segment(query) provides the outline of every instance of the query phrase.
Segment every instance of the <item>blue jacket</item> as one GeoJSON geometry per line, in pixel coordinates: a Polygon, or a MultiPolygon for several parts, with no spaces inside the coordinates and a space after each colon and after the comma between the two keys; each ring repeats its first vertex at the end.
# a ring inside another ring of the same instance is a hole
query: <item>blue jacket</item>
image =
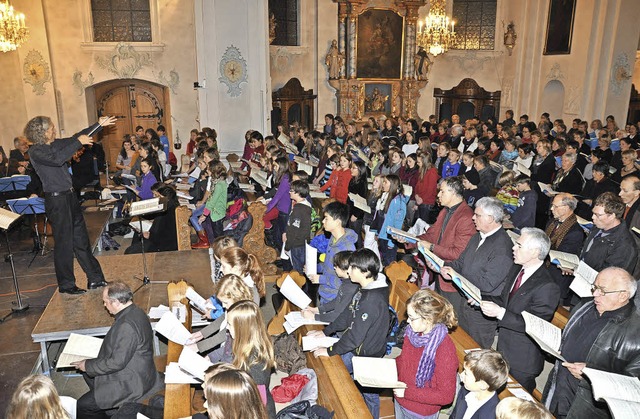
{"type": "Polygon", "coordinates": [[[355,250],[355,244],[357,240],[357,234],[352,230],[347,228],[344,235],[337,240],[331,237],[327,248],[324,262],[319,266],[321,273],[319,279],[319,291],[320,303],[324,304],[336,298],[340,287],[343,281],[336,275],[333,263],[333,259],[336,254],[341,251],[355,250]]]}
{"type": "Polygon", "coordinates": [[[381,230],[378,235],[378,240],[387,240],[389,248],[394,244],[389,240],[389,236],[387,231],[387,227],[391,227],[399,229],[402,229],[404,219],[406,215],[407,205],[409,197],[399,193],[391,202],[385,216],[381,230]]]}

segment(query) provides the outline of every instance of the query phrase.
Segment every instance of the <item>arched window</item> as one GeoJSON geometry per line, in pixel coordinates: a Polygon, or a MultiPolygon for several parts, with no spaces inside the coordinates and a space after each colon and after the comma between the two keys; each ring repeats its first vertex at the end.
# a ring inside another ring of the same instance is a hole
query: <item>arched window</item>
{"type": "Polygon", "coordinates": [[[478,50],[493,50],[495,43],[496,19],[497,0],[453,0],[453,18],[456,23],[457,42],[454,49],[478,50]]]}
{"type": "Polygon", "coordinates": [[[149,0],[91,0],[91,9],[93,33],[93,42],[152,42],[151,17],[149,0]]]}

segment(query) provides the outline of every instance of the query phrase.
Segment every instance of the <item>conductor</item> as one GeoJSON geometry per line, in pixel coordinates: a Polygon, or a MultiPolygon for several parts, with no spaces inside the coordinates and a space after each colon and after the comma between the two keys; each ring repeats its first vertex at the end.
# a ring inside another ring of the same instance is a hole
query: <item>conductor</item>
{"type": "Polygon", "coordinates": [[[77,150],[83,146],[92,144],[92,138],[86,134],[93,134],[105,126],[114,125],[116,117],[101,117],[99,122],[69,138],[56,140],[56,129],[51,118],[44,116],[37,116],[29,121],[25,127],[24,134],[33,144],[29,151],[31,163],[42,181],[45,199],[46,214],[52,226],[55,243],[54,262],[59,292],[77,295],[87,291],[76,286],[73,268],[73,260],[74,254],[87,276],[89,289],[95,289],[107,285],[101,267],[92,253],[85,222],[80,205],[72,187],[72,179],[69,170],[69,161],[77,150]]]}

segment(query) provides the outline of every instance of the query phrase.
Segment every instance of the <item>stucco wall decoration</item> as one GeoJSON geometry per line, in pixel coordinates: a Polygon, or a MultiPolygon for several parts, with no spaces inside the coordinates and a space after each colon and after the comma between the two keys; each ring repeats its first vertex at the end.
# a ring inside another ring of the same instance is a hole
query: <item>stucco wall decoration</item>
{"type": "Polygon", "coordinates": [[[152,64],[151,55],[148,53],[141,53],[135,50],[135,48],[129,44],[122,43],[118,43],[115,47],[112,53],[101,57],[97,55],[96,62],[99,67],[106,70],[120,78],[134,78],[137,73],[144,67],[152,64]]]}
{"type": "Polygon", "coordinates": [[[51,74],[50,67],[40,52],[36,50],[30,50],[26,57],[23,64],[23,81],[33,86],[33,92],[37,95],[43,95],[46,91],[44,84],[51,81],[51,74]]]}

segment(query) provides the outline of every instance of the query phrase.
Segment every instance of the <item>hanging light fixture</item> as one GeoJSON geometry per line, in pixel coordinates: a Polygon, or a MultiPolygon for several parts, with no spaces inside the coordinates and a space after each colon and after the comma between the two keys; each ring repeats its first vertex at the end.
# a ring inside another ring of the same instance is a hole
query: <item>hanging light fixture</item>
{"type": "Polygon", "coordinates": [[[454,25],[454,21],[447,16],[445,10],[446,0],[433,0],[430,6],[429,15],[425,18],[424,23],[421,21],[417,22],[419,26],[416,38],[417,45],[422,47],[434,56],[444,53],[454,44],[456,35],[454,25]]]}
{"type": "Polygon", "coordinates": [[[25,24],[25,18],[24,14],[16,12],[10,4],[8,0],[3,1],[5,2],[0,2],[0,51],[5,52],[16,50],[22,43],[26,41],[28,34],[28,30],[25,24]]]}

